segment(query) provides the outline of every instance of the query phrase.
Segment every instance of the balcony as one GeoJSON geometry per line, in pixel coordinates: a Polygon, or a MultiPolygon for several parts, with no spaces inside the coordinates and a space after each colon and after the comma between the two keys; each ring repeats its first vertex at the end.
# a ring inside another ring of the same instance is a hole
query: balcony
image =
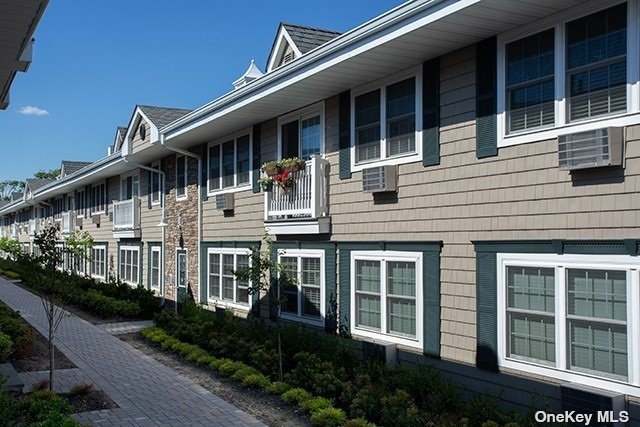
{"type": "Polygon", "coordinates": [[[10,231],[10,237],[13,239],[17,239],[18,237],[18,225],[17,223],[13,223],[11,226],[10,231]]]}
{"type": "Polygon", "coordinates": [[[115,238],[140,238],[140,202],[138,198],[121,201],[113,201],[113,233],[115,238]]]}
{"type": "Polygon", "coordinates": [[[40,232],[40,220],[36,219],[31,219],[30,218],[28,227],[29,231],[29,235],[30,237],[34,237],[36,233],[40,232]]]}
{"type": "Polygon", "coordinates": [[[66,235],[70,234],[74,231],[75,225],[75,212],[63,212],[61,218],[61,234],[66,235]]]}
{"type": "Polygon", "coordinates": [[[328,180],[329,162],[317,156],[306,162],[305,169],[293,173],[294,184],[291,188],[283,189],[276,184],[271,191],[265,193],[265,228],[268,233],[277,235],[298,234],[321,234],[330,232],[330,219],[328,215],[328,180]]]}

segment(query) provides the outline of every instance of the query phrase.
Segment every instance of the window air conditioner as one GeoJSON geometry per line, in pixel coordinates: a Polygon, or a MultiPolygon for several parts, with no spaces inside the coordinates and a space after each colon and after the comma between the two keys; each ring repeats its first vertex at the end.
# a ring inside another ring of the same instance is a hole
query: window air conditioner
{"type": "Polygon", "coordinates": [[[622,165],[623,136],[623,129],[619,127],[611,127],[601,129],[562,135],[558,137],[559,168],[563,170],[573,170],[609,166],[622,165]]]}
{"type": "Polygon", "coordinates": [[[363,181],[363,192],[377,193],[380,192],[397,192],[397,166],[393,165],[382,166],[365,169],[362,171],[363,181]]]}
{"type": "Polygon", "coordinates": [[[226,211],[234,209],[234,193],[227,193],[225,194],[220,194],[216,195],[215,201],[216,205],[216,209],[226,211]]]}

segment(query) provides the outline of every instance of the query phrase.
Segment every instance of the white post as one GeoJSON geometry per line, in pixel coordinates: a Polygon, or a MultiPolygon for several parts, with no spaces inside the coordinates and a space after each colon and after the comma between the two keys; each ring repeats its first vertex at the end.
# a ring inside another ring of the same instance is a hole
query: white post
{"type": "Polygon", "coordinates": [[[315,219],[319,217],[319,180],[320,179],[319,172],[319,162],[320,158],[316,155],[311,158],[311,166],[310,170],[311,174],[311,217],[315,219]]]}

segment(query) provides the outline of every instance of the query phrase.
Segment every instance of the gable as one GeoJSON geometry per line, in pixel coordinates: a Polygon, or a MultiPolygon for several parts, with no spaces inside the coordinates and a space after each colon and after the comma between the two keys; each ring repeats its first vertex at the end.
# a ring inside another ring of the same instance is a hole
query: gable
{"type": "Polygon", "coordinates": [[[277,68],[302,56],[302,54],[291,38],[283,24],[281,24],[278,31],[274,44],[267,63],[267,73],[277,68]]]}
{"type": "Polygon", "coordinates": [[[277,35],[267,62],[267,72],[271,71],[292,61],[300,57],[310,51],[326,43],[339,36],[339,32],[304,26],[295,24],[281,23],[278,30],[277,35]]]}

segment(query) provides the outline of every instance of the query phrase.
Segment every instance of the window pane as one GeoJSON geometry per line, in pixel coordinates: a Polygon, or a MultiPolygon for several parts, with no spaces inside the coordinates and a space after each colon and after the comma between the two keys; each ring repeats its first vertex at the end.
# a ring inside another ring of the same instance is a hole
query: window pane
{"type": "Polygon", "coordinates": [[[415,337],[416,333],[416,309],[415,300],[411,300],[394,298],[388,298],[387,301],[388,319],[387,324],[388,332],[415,337]]]}
{"type": "Polygon", "coordinates": [[[355,97],[355,134],[356,156],[356,162],[379,159],[381,155],[380,146],[380,90],[376,90],[371,92],[355,97]]]}
{"type": "Polygon", "coordinates": [[[381,326],[380,311],[381,311],[380,302],[380,298],[373,296],[356,294],[356,314],[357,316],[356,321],[358,326],[363,326],[369,328],[380,330],[381,326]]]}
{"type": "Polygon", "coordinates": [[[301,125],[301,143],[300,141],[301,148],[300,157],[303,159],[308,160],[312,155],[320,153],[321,140],[320,139],[321,135],[320,116],[314,116],[314,117],[302,120],[301,125]]]}
{"type": "Polygon", "coordinates": [[[209,148],[209,187],[211,190],[220,189],[220,171],[221,173],[220,164],[220,152],[221,146],[217,145],[209,148]]]}
{"type": "Polygon", "coordinates": [[[555,362],[555,322],[553,317],[535,315],[522,313],[508,312],[509,322],[509,356],[517,356],[551,362],[555,362]]]}
{"type": "Polygon", "coordinates": [[[387,155],[391,156],[414,152],[415,150],[415,78],[411,78],[386,87],[386,121],[387,155]]]}
{"type": "Polygon", "coordinates": [[[570,332],[570,369],[582,369],[620,376],[625,378],[628,376],[627,343],[626,326],[600,324],[593,322],[575,321],[571,320],[569,324],[570,332]]]}
{"type": "Polygon", "coordinates": [[[235,173],[234,164],[235,160],[234,145],[235,145],[234,140],[226,142],[222,145],[222,188],[231,187],[235,185],[235,173]]]}
{"type": "Polygon", "coordinates": [[[626,271],[567,269],[567,277],[568,307],[566,312],[570,315],[603,319],[620,320],[626,320],[627,315],[626,294],[626,271]]]}
{"type": "Polygon", "coordinates": [[[281,257],[280,262],[282,264],[283,268],[280,274],[280,283],[282,296],[285,300],[282,306],[281,311],[291,313],[297,315],[298,313],[298,296],[297,275],[298,261],[296,257],[281,257]]]}
{"type": "Polygon", "coordinates": [[[249,181],[250,160],[249,157],[249,143],[250,145],[249,135],[241,136],[237,141],[237,175],[238,173],[237,183],[238,185],[248,183],[249,181]]]}
{"type": "Polygon", "coordinates": [[[380,261],[374,261],[356,260],[356,291],[360,291],[376,293],[380,293],[380,261]]]}
{"type": "Polygon", "coordinates": [[[303,311],[302,314],[309,316],[319,317],[321,312],[320,287],[320,280],[321,269],[320,258],[302,258],[302,280],[301,284],[303,303],[302,307],[303,311]]]}
{"type": "Polygon", "coordinates": [[[209,298],[220,298],[220,254],[209,254],[209,298]]]}
{"type": "Polygon", "coordinates": [[[550,313],[555,313],[555,272],[553,268],[523,267],[507,266],[507,285],[508,297],[507,306],[511,308],[550,313]]]}
{"type": "Polygon", "coordinates": [[[234,295],[234,273],[233,275],[234,267],[234,255],[230,254],[222,254],[222,267],[223,271],[222,276],[222,298],[226,300],[233,301],[234,295]]]}
{"type": "Polygon", "coordinates": [[[415,297],[416,291],[415,262],[388,262],[387,267],[388,282],[387,283],[388,288],[387,291],[389,295],[415,297]]]}
{"type": "MultiPolygon", "coordinates": [[[[248,281],[243,281],[236,279],[237,288],[236,291],[236,298],[237,302],[241,303],[248,304],[249,300],[249,296],[248,289],[249,285],[248,281]]],[[[246,269],[249,265],[249,255],[237,255],[237,270],[246,269]]]]}

